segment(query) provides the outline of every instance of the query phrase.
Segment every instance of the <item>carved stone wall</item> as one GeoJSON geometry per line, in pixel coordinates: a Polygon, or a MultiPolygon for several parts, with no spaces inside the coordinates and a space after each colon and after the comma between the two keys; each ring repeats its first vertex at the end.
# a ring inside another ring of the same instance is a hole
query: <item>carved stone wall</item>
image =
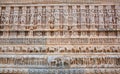
{"type": "Polygon", "coordinates": [[[98,1],[92,0],[83,0],[63,0],[60,1],[56,0],[44,0],[46,1],[40,0],[18,0],[5,0],[1,0],[0,3],[0,74],[119,74],[120,72],[120,6],[119,1],[115,0],[108,2],[108,0],[96,0],[98,1]]]}

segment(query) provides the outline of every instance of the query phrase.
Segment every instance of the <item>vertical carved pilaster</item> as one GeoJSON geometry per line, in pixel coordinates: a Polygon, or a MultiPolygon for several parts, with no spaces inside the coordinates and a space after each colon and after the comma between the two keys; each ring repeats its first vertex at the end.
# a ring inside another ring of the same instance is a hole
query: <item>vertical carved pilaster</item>
{"type": "MultiPolygon", "coordinates": [[[[64,6],[59,6],[59,29],[63,29],[63,25],[65,20],[64,12],[65,14],[63,7],[64,6]]],[[[63,37],[63,31],[59,31],[61,37],[62,35],[63,37]]]]}
{"type": "MultiPolygon", "coordinates": [[[[98,17],[102,16],[100,14],[101,12],[99,10],[99,6],[98,5],[94,7],[95,11],[96,11],[95,14],[94,18],[95,20],[94,19],[95,23],[95,28],[97,28],[98,30],[100,22],[100,18],[98,17]]],[[[101,17],[101,19],[102,19],[102,18],[101,17]]]]}
{"type": "Polygon", "coordinates": [[[22,7],[19,7],[18,10],[18,24],[19,26],[22,22],[22,19],[21,21],[22,17],[22,13],[23,13],[22,7]]]}
{"type": "MultiPolygon", "coordinates": [[[[54,9],[55,9],[54,16],[54,21],[55,23],[54,22],[55,29],[59,29],[59,24],[60,26],[59,19],[59,6],[55,6],[54,9]]],[[[55,36],[59,36],[60,35],[59,31],[56,31],[55,34],[55,36]]]]}
{"type": "Polygon", "coordinates": [[[34,6],[30,7],[30,9],[31,13],[30,11],[30,18],[31,16],[30,21],[30,25],[33,25],[34,23],[34,14],[35,10],[34,12],[34,6]]]}
{"type": "Polygon", "coordinates": [[[50,29],[50,25],[52,22],[51,16],[52,16],[51,8],[52,7],[48,6],[46,8],[47,13],[46,11],[46,24],[49,25],[45,27],[48,29],[50,29]]]}
{"type": "MultiPolygon", "coordinates": [[[[31,25],[31,15],[32,17],[31,10],[31,6],[27,6],[29,7],[26,7],[26,23],[27,25],[31,25]]],[[[32,10],[32,12],[33,12],[33,11],[32,10]]]]}
{"type": "Polygon", "coordinates": [[[63,6],[63,13],[65,14],[63,14],[65,18],[64,22],[65,21],[63,24],[64,25],[68,25],[68,5],[64,5],[66,6],[63,6]]]}
{"type": "MultiPolygon", "coordinates": [[[[72,15],[73,19],[73,23],[72,28],[73,30],[76,29],[77,21],[77,6],[75,4],[73,7],[73,14],[72,15]]],[[[78,35],[76,31],[73,31],[72,34],[72,36],[77,36],[78,35]]]]}
{"type": "Polygon", "coordinates": [[[6,16],[5,18],[6,14],[5,16],[6,12],[6,7],[2,7],[1,10],[1,24],[6,24],[6,16]]]}
{"type": "Polygon", "coordinates": [[[108,13],[109,15],[108,8],[109,10],[109,5],[105,5],[104,8],[104,21],[105,29],[107,29],[109,24],[109,18],[108,13]]]}
{"type": "Polygon", "coordinates": [[[116,24],[120,24],[120,17],[119,19],[120,15],[120,5],[115,5],[115,9],[116,9],[115,13],[116,19],[115,17],[116,21],[116,24]]]}
{"type": "MultiPolygon", "coordinates": [[[[77,23],[77,6],[75,4],[73,7],[73,16],[72,14],[73,18],[73,26],[74,24],[73,29],[77,28],[76,27],[77,23]]],[[[79,18],[79,20],[80,20],[80,19],[79,18]]]]}
{"type": "Polygon", "coordinates": [[[24,7],[26,6],[22,7],[22,11],[23,11],[21,18],[21,24],[25,25],[26,23],[26,7],[24,7]]]}
{"type": "Polygon", "coordinates": [[[81,5],[77,6],[76,12],[77,18],[76,16],[77,20],[77,24],[76,28],[80,29],[81,27],[81,9],[80,11],[81,6],[79,6],[81,5]]]}
{"type": "Polygon", "coordinates": [[[8,5],[6,8],[6,24],[9,24],[9,19],[10,11],[10,7],[8,5]]]}
{"type": "Polygon", "coordinates": [[[38,25],[41,25],[41,21],[42,11],[42,7],[40,5],[38,8],[38,14],[37,19],[38,25]]]}
{"type": "Polygon", "coordinates": [[[14,9],[14,24],[18,24],[18,10],[19,8],[15,6],[14,9]]]}
{"type": "Polygon", "coordinates": [[[67,8],[68,16],[67,14],[68,18],[67,16],[68,21],[67,22],[68,26],[71,26],[73,23],[73,6],[71,5],[67,7],[68,9],[67,8]]]}
{"type": "MultiPolygon", "coordinates": [[[[30,7],[30,12],[28,7],[28,12],[29,14],[28,17],[29,15],[28,19],[28,23],[31,25],[35,24],[34,23],[34,7],[32,7],[34,6],[30,7]]],[[[33,36],[33,30],[30,30],[29,32],[29,36],[33,36]]],[[[32,27],[31,26],[31,28],[32,28],[32,27]]]]}
{"type": "Polygon", "coordinates": [[[90,13],[89,8],[90,10],[90,5],[85,5],[86,15],[85,13],[86,17],[85,18],[86,22],[87,23],[85,23],[87,28],[89,29],[90,27],[90,22],[91,24],[90,17],[90,13]]]}
{"type": "Polygon", "coordinates": [[[111,12],[109,12],[110,16],[109,18],[110,20],[110,26],[111,24],[110,28],[112,28],[112,27],[115,23],[114,16],[115,18],[115,6],[114,5],[110,5],[110,8],[111,12]],[[113,24],[113,25],[112,26],[112,24],[113,24]]]}
{"type": "Polygon", "coordinates": [[[81,28],[84,29],[86,28],[85,23],[86,22],[85,17],[85,13],[86,15],[85,10],[85,5],[81,5],[81,9],[80,7],[81,11],[81,28]]]}
{"type": "MultiPolygon", "coordinates": [[[[64,14],[63,6],[59,6],[59,25],[61,25],[62,26],[64,22],[64,20],[63,22],[64,16],[63,12],[64,14]]],[[[61,28],[61,27],[60,26],[60,28],[61,28]]]]}
{"type": "MultiPolygon", "coordinates": [[[[63,6],[63,12],[64,18],[63,29],[67,29],[68,25],[69,21],[68,23],[68,15],[69,17],[68,12],[68,5],[64,5],[66,6],[63,6]]],[[[65,31],[64,30],[63,35],[68,37],[69,35],[69,31],[65,31]]]]}
{"type": "Polygon", "coordinates": [[[10,22],[8,23],[13,24],[14,22],[14,7],[11,7],[10,10],[10,22]]]}
{"type": "Polygon", "coordinates": [[[59,24],[60,24],[59,21],[59,6],[56,6],[54,7],[55,11],[54,15],[55,19],[55,25],[57,29],[59,24]]]}
{"type": "Polygon", "coordinates": [[[116,18],[115,5],[110,5],[110,10],[113,11],[108,13],[110,14],[109,19],[110,19],[109,24],[110,24],[109,27],[110,30],[116,30],[115,32],[113,32],[111,33],[110,31],[109,34],[110,32],[112,37],[113,36],[117,36],[117,29],[117,23],[115,19],[116,18]]]}
{"type": "MultiPolygon", "coordinates": [[[[115,5],[115,10],[114,14],[115,16],[114,15],[115,25],[117,25],[117,27],[118,31],[120,28],[120,17],[119,19],[120,15],[120,5],[115,5]]],[[[120,31],[119,31],[117,32],[117,36],[120,36],[120,31]]]]}
{"type": "MultiPolygon", "coordinates": [[[[9,19],[10,13],[10,6],[7,6],[6,9],[6,24],[10,25],[9,24],[9,23],[10,17],[9,19]]],[[[8,32],[8,31],[4,31],[3,34],[4,32],[3,36],[7,37],[9,33],[8,32]]],[[[6,28],[5,26],[6,30],[10,29],[9,28],[7,25],[6,28]]]]}
{"type": "MultiPolygon", "coordinates": [[[[104,20],[103,9],[103,5],[100,5],[98,10],[100,10],[99,16],[100,14],[99,19],[98,31],[104,29],[104,20]]],[[[100,31],[99,34],[97,35],[100,35],[100,31]]],[[[103,36],[104,36],[104,35],[103,34],[103,36]]]]}
{"type": "Polygon", "coordinates": [[[41,20],[42,28],[45,28],[46,24],[46,6],[42,6],[42,15],[41,20]]]}
{"type": "MultiPolygon", "coordinates": [[[[42,16],[41,20],[42,18],[41,22],[42,20],[42,25],[44,25],[46,29],[50,29],[51,20],[50,15],[51,17],[51,7],[49,6],[44,6],[46,7],[42,7],[42,16]]],[[[47,36],[50,36],[50,32],[48,30],[46,33],[47,36]]],[[[44,33],[46,32],[41,32],[44,33]]]]}
{"type": "Polygon", "coordinates": [[[109,30],[111,25],[112,27],[111,20],[111,13],[108,11],[111,10],[111,5],[108,5],[107,8],[108,12],[107,15],[108,13],[107,20],[109,30]]]}
{"type": "MultiPolygon", "coordinates": [[[[92,29],[94,29],[94,25],[98,25],[96,24],[95,23],[95,19],[96,19],[94,15],[95,15],[94,11],[90,11],[90,20],[91,24],[90,27],[92,29]]],[[[95,7],[94,5],[90,5],[90,10],[95,10],[94,6],[95,7]]]]}

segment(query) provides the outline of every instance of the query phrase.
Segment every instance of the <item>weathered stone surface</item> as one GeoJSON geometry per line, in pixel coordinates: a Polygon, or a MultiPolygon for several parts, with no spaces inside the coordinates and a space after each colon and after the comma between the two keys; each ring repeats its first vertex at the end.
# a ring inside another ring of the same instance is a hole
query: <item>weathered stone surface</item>
{"type": "Polygon", "coordinates": [[[118,0],[0,0],[0,74],[119,74],[120,72],[120,1],[118,0]]]}

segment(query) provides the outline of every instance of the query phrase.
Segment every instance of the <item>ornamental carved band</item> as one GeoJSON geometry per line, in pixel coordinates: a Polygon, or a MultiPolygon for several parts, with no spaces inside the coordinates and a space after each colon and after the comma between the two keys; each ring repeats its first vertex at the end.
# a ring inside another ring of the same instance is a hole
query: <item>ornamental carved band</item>
{"type": "Polygon", "coordinates": [[[120,0],[0,0],[0,74],[120,74],[120,0]]]}

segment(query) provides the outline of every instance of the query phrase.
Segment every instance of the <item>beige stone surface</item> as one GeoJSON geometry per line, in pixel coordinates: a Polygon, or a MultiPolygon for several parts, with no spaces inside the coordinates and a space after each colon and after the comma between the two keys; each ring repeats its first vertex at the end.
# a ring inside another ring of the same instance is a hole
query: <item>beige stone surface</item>
{"type": "Polygon", "coordinates": [[[119,74],[120,72],[120,0],[0,0],[0,74],[119,74]]]}

